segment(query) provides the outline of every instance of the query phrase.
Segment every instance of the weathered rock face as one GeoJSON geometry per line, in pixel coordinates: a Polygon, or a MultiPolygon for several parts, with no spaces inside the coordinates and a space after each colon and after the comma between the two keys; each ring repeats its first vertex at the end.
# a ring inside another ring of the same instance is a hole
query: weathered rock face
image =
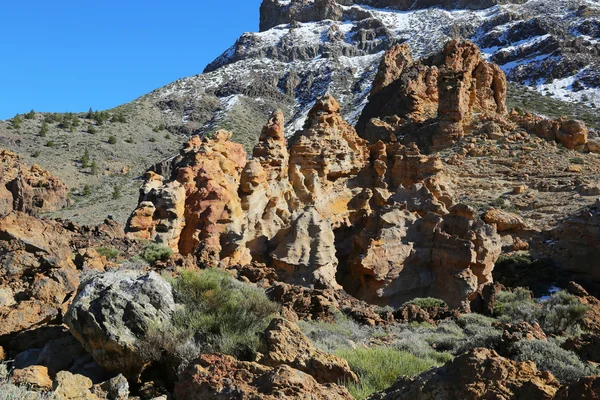
{"type": "Polygon", "coordinates": [[[532,257],[537,258],[549,258],[562,268],[585,280],[600,283],[600,269],[597,261],[600,256],[600,202],[580,212],[567,218],[551,231],[542,232],[533,239],[531,245],[532,257]]]}
{"type": "Polygon", "coordinates": [[[218,131],[212,139],[202,140],[196,136],[186,144],[179,157],[173,161],[174,176],[167,179],[155,174],[148,174],[147,179],[141,190],[140,203],[128,222],[127,231],[137,237],[151,239],[164,244],[184,254],[196,253],[204,261],[211,263],[219,259],[221,249],[220,238],[227,224],[240,220],[243,214],[240,200],[237,194],[241,173],[246,163],[246,154],[241,145],[229,141],[231,134],[225,131],[218,131]]]}
{"type": "Polygon", "coordinates": [[[405,143],[414,142],[422,149],[428,151],[440,150],[454,143],[465,135],[466,128],[471,124],[473,112],[491,116],[506,113],[506,77],[499,67],[482,60],[478,47],[469,42],[450,41],[445,47],[442,53],[423,61],[413,62],[407,47],[398,46],[389,50],[382,60],[369,100],[362,113],[357,126],[358,133],[372,141],[376,140],[383,124],[384,131],[393,132],[405,143]],[[389,121],[395,121],[391,126],[389,121]]]}
{"type": "Polygon", "coordinates": [[[122,373],[131,378],[136,378],[149,361],[143,351],[146,335],[150,328],[159,329],[162,325],[170,320],[175,307],[171,286],[154,271],[142,276],[139,272],[123,270],[96,276],[84,284],[68,310],[65,319],[72,333],[99,365],[109,370],[122,373]]]}
{"type": "Polygon", "coordinates": [[[58,222],[41,220],[21,212],[14,212],[0,219],[0,292],[0,337],[16,334],[21,331],[39,326],[51,321],[58,320],[66,310],[79,283],[79,275],[71,259],[70,241],[71,233],[62,227],[58,222]]]}
{"type": "MultiPolygon", "coordinates": [[[[383,211],[372,218],[372,223],[356,237],[348,262],[349,267],[348,280],[357,280],[355,289],[358,297],[374,303],[396,306],[415,297],[433,297],[442,299],[452,307],[468,307],[467,300],[472,297],[480,286],[492,281],[491,273],[501,250],[500,238],[492,227],[476,219],[472,209],[455,205],[445,217],[430,213],[421,217],[397,206],[383,211]]],[[[346,286],[352,288],[352,282],[348,282],[346,286]]]]}
{"type": "Polygon", "coordinates": [[[559,382],[548,372],[541,372],[537,370],[533,362],[516,362],[499,356],[495,351],[486,349],[475,349],[457,357],[443,366],[420,375],[412,379],[408,378],[400,378],[392,387],[381,393],[373,395],[370,399],[377,400],[413,399],[417,400],[446,398],[451,399],[512,398],[553,399],[560,386],[559,382]]]}
{"type": "Polygon", "coordinates": [[[31,214],[56,210],[67,206],[71,203],[68,196],[69,188],[56,177],[36,164],[30,167],[23,165],[18,155],[9,151],[0,149],[0,216],[4,216],[14,210],[31,214]]]}
{"type": "Polygon", "coordinates": [[[264,343],[264,357],[260,360],[262,364],[273,367],[287,365],[309,374],[320,383],[358,382],[358,377],[353,373],[345,360],[334,355],[328,354],[314,347],[310,341],[296,325],[284,319],[279,318],[273,320],[265,332],[264,343]]]}
{"type": "Polygon", "coordinates": [[[179,400],[225,399],[229,400],[256,399],[291,399],[338,400],[353,398],[346,389],[335,384],[328,384],[322,385],[309,375],[285,365],[273,368],[254,363],[238,361],[231,356],[217,355],[203,355],[189,366],[180,376],[174,391],[175,397],[179,400]]]}

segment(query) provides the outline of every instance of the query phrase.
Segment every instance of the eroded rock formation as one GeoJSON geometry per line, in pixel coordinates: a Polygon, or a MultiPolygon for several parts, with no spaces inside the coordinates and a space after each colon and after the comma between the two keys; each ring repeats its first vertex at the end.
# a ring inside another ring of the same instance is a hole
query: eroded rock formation
{"type": "MultiPolygon", "coordinates": [[[[141,192],[140,204],[129,221],[128,230],[131,235],[164,243],[183,254],[197,254],[201,262],[229,266],[263,263],[285,282],[321,288],[344,288],[351,294],[372,303],[397,305],[416,296],[442,297],[451,307],[468,307],[469,301],[481,286],[492,280],[491,271],[501,250],[501,242],[495,228],[487,224],[470,208],[457,204],[440,156],[422,154],[421,143],[399,143],[396,133],[381,136],[370,145],[342,117],[338,101],[326,95],[315,103],[302,129],[286,143],[282,112],[274,113],[262,132],[251,159],[246,161],[242,147],[229,141],[229,134],[221,131],[208,139],[193,138],[173,162],[169,178],[149,172],[141,192]]],[[[407,123],[444,124],[449,121],[462,129],[470,123],[474,112],[496,116],[505,112],[505,80],[496,67],[481,60],[478,49],[470,43],[451,42],[437,59],[429,63],[413,62],[405,46],[396,47],[383,58],[372,96],[372,105],[394,94],[386,109],[398,111],[391,106],[404,107],[402,117],[396,117],[396,128],[403,130],[407,123]]],[[[452,143],[452,133],[437,129],[439,143],[452,143]]]]}
{"type": "Polygon", "coordinates": [[[4,216],[14,210],[32,214],[51,211],[68,206],[70,202],[68,195],[69,188],[56,177],[36,164],[30,167],[24,165],[18,155],[9,151],[0,149],[0,216],[4,216]]]}
{"type": "Polygon", "coordinates": [[[373,142],[379,139],[387,140],[390,135],[400,136],[404,143],[415,142],[422,149],[428,151],[440,150],[453,144],[467,133],[474,113],[493,115],[506,113],[506,78],[500,68],[483,60],[477,47],[469,42],[450,41],[444,48],[442,53],[425,60],[413,61],[409,51],[405,45],[397,46],[387,52],[382,61],[369,98],[369,102],[364,109],[357,125],[359,133],[373,142]]]}

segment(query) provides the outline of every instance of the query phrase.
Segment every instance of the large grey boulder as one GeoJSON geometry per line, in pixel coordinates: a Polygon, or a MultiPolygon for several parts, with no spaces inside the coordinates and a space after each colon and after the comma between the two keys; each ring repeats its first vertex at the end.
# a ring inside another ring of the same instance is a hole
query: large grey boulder
{"type": "Polygon", "coordinates": [[[129,377],[136,377],[150,361],[147,349],[147,335],[150,329],[159,330],[169,322],[175,308],[175,302],[170,284],[153,271],[145,274],[137,271],[123,270],[95,276],[80,286],[79,292],[69,308],[65,319],[73,334],[99,365],[109,370],[120,372],[129,377]]]}

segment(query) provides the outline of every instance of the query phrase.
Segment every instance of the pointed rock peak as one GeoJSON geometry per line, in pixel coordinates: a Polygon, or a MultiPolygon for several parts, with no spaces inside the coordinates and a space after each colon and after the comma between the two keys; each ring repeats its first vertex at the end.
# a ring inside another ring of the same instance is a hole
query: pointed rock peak
{"type": "Polygon", "coordinates": [[[455,39],[447,42],[443,50],[444,58],[443,66],[455,71],[472,71],[476,65],[483,61],[480,49],[473,43],[469,41],[460,41],[455,39]]]}
{"type": "Polygon", "coordinates": [[[282,139],[286,136],[284,134],[285,120],[283,112],[281,110],[277,110],[272,113],[270,118],[267,124],[263,128],[260,139],[262,141],[268,138],[278,139],[282,139]]]}
{"type": "Polygon", "coordinates": [[[325,114],[338,114],[342,111],[338,102],[333,96],[329,95],[325,95],[317,100],[315,104],[309,113],[309,117],[319,116],[325,114]]]}
{"type": "Polygon", "coordinates": [[[398,44],[386,51],[379,66],[377,75],[374,80],[371,92],[371,96],[372,96],[393,82],[400,77],[405,68],[413,63],[413,60],[410,49],[406,43],[402,44],[398,44]]]}

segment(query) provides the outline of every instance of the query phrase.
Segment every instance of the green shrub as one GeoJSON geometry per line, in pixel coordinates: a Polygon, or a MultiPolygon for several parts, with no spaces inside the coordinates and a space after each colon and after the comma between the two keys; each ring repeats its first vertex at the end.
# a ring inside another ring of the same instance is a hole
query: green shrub
{"type": "Polygon", "coordinates": [[[86,148],[84,152],[84,154],[81,159],[81,164],[82,168],[88,168],[90,165],[90,157],[88,149],[86,148]]]}
{"type": "Polygon", "coordinates": [[[150,137],[149,140],[150,142],[155,143],[157,141],[156,138],[152,137],[150,137]]]}
{"type": "Polygon", "coordinates": [[[34,110],[32,109],[31,111],[26,114],[25,115],[25,119],[31,120],[34,119],[36,114],[34,110]]]}
{"type": "Polygon", "coordinates": [[[573,295],[565,291],[560,291],[552,294],[548,300],[542,302],[542,307],[539,316],[539,320],[542,327],[546,333],[557,334],[569,333],[573,334],[578,332],[579,325],[587,313],[589,307],[583,304],[573,295]]]}
{"type": "Polygon", "coordinates": [[[584,159],[580,157],[575,157],[577,158],[571,158],[570,161],[571,163],[576,164],[582,165],[586,163],[585,162],[584,159]]]}
{"type": "Polygon", "coordinates": [[[107,142],[110,144],[116,144],[117,140],[117,139],[114,135],[110,135],[107,142]]]}
{"type": "Polygon", "coordinates": [[[23,118],[19,115],[18,114],[13,118],[12,123],[12,127],[16,129],[20,128],[22,123],[23,123],[23,118]]]}
{"type": "Polygon", "coordinates": [[[98,173],[98,166],[96,160],[93,160],[91,164],[91,174],[93,175],[97,175],[98,173]]]}
{"type": "Polygon", "coordinates": [[[41,155],[41,151],[40,150],[36,150],[31,156],[31,157],[36,158],[37,158],[41,155]]]}
{"type": "Polygon", "coordinates": [[[519,361],[525,361],[530,360],[534,362],[539,370],[545,370],[549,371],[563,384],[587,375],[597,375],[600,371],[594,369],[583,363],[575,353],[563,349],[553,338],[546,341],[534,340],[524,340],[517,342],[513,345],[517,355],[516,358],[519,361]]]}
{"type": "Polygon", "coordinates": [[[129,138],[125,139],[125,143],[126,142],[130,144],[134,144],[135,142],[135,141],[131,135],[129,138]]]}
{"type": "Polygon", "coordinates": [[[112,247],[108,247],[102,246],[97,248],[96,249],[96,250],[100,256],[106,257],[107,261],[108,260],[116,261],[118,259],[120,252],[116,249],[112,247]]]}
{"type": "Polygon", "coordinates": [[[115,200],[120,199],[122,196],[122,194],[120,186],[116,185],[113,186],[112,199],[115,200]]]}
{"type": "Polygon", "coordinates": [[[47,141],[45,145],[47,147],[53,148],[56,145],[54,141],[50,140],[51,141],[47,141]]]}
{"type": "Polygon", "coordinates": [[[353,349],[342,349],[336,352],[337,355],[348,361],[350,367],[359,377],[359,384],[347,383],[346,385],[351,394],[357,399],[363,399],[376,392],[380,391],[389,387],[401,376],[413,376],[438,365],[435,361],[428,359],[420,359],[409,353],[388,347],[360,348],[353,349]]]}
{"type": "Polygon", "coordinates": [[[429,297],[427,298],[416,298],[405,303],[406,304],[410,304],[423,308],[446,307],[447,307],[447,304],[442,300],[434,298],[429,297]]]}
{"type": "Polygon", "coordinates": [[[178,277],[171,281],[175,292],[177,301],[183,304],[185,308],[175,311],[172,320],[172,324],[176,331],[183,332],[182,336],[195,337],[203,351],[208,352],[216,351],[235,356],[240,359],[252,359],[256,354],[259,344],[258,334],[264,331],[273,317],[278,311],[278,305],[268,300],[263,290],[238,281],[225,272],[217,269],[210,269],[199,272],[185,271],[178,277]]]}
{"type": "Polygon", "coordinates": [[[86,184],[83,189],[83,196],[87,196],[91,195],[91,186],[87,184],[86,184]]]}
{"type": "Polygon", "coordinates": [[[533,299],[530,291],[524,288],[517,288],[512,291],[502,291],[497,295],[493,310],[494,316],[504,322],[515,322],[524,321],[532,323],[536,321],[538,314],[538,306],[533,299]]]}
{"type": "Polygon", "coordinates": [[[160,245],[156,243],[152,243],[146,246],[141,255],[144,260],[150,264],[154,264],[158,261],[167,261],[173,253],[172,249],[168,247],[160,245]]]}
{"type": "Polygon", "coordinates": [[[96,134],[97,132],[96,128],[91,124],[89,124],[87,130],[88,133],[92,134],[96,134]]]}

